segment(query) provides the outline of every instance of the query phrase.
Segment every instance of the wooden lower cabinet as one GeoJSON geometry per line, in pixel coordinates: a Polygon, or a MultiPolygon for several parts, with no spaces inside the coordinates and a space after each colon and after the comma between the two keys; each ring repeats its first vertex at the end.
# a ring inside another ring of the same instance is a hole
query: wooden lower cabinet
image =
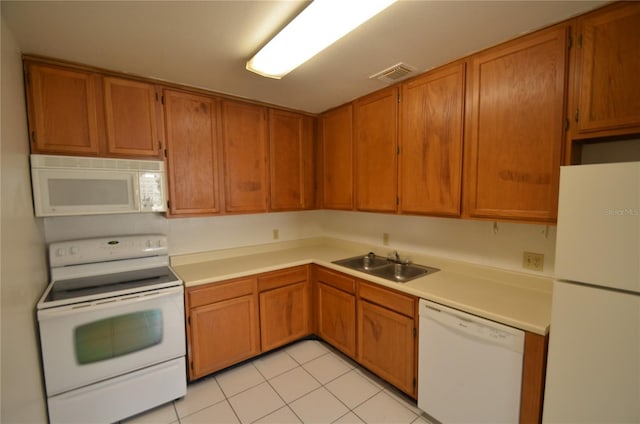
{"type": "Polygon", "coordinates": [[[262,352],[267,351],[304,337],[310,334],[310,293],[308,277],[308,266],[303,266],[264,274],[258,277],[259,291],[261,342],[262,352]]]}
{"type": "Polygon", "coordinates": [[[189,350],[189,379],[193,380],[201,377],[254,356],[260,353],[260,344],[258,318],[257,282],[255,276],[226,282],[214,283],[187,289],[186,299],[187,305],[187,319],[189,350]]]}
{"type": "Polygon", "coordinates": [[[412,397],[417,398],[417,346],[415,310],[415,298],[359,281],[359,297],[357,307],[358,347],[357,360],[364,366],[412,397]]]}
{"type": "Polygon", "coordinates": [[[349,356],[355,358],[356,354],[356,312],[355,279],[333,271],[317,267],[315,275],[315,285],[316,333],[319,337],[349,356]]]}

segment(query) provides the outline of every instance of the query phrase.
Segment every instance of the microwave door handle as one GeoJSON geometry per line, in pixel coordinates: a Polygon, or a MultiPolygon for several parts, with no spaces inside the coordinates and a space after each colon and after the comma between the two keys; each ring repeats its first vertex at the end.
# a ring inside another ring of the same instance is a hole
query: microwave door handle
{"type": "Polygon", "coordinates": [[[139,176],[136,172],[133,176],[133,195],[134,209],[139,212],[141,211],[140,189],[140,178],[139,176]]]}

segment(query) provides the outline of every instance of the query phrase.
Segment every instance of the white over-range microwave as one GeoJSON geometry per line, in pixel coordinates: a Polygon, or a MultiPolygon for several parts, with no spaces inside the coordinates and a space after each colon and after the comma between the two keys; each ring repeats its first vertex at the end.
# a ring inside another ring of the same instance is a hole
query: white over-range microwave
{"type": "Polygon", "coordinates": [[[32,154],[31,159],[31,173],[35,213],[37,217],[53,216],[153,212],[166,212],[166,187],[164,165],[164,161],[147,160],[110,159],[106,158],[41,155],[32,154]]]}

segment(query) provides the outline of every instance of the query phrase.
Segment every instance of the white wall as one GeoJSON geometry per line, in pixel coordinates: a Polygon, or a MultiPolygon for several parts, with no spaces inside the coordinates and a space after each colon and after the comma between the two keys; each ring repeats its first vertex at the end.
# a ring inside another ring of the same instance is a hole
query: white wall
{"type": "Polygon", "coordinates": [[[46,241],[51,242],[79,238],[107,236],[142,233],[157,233],[166,234],[169,239],[170,254],[173,255],[229,248],[314,237],[322,235],[316,217],[321,211],[304,211],[302,212],[289,212],[211,217],[176,218],[168,219],[158,214],[135,214],[44,218],[46,241]],[[273,229],[279,230],[279,240],[273,240],[273,229]]]}
{"type": "Polygon", "coordinates": [[[507,223],[498,223],[496,233],[492,222],[453,219],[326,210],[195,218],[168,219],[156,214],[45,218],[45,232],[47,242],[78,238],[153,232],[165,234],[169,237],[170,251],[172,255],[268,243],[273,242],[272,231],[278,228],[281,241],[321,236],[328,236],[356,241],[379,246],[384,250],[413,251],[430,255],[446,257],[513,270],[521,270],[522,254],[524,250],[545,254],[545,274],[552,274],[555,243],[555,227],[551,226],[507,223]],[[385,232],[389,234],[390,242],[388,247],[382,245],[382,236],[385,232]]]}
{"type": "Polygon", "coordinates": [[[509,223],[496,223],[497,231],[494,231],[494,222],[401,215],[394,215],[340,211],[323,211],[321,226],[324,235],[348,239],[378,246],[391,251],[396,249],[401,253],[411,251],[433,256],[439,256],[501,268],[527,272],[521,268],[523,251],[545,254],[544,274],[552,275],[554,266],[555,244],[555,226],[509,223]],[[383,246],[383,233],[389,233],[389,246],[383,246]]]}
{"type": "Polygon", "coordinates": [[[1,30],[1,209],[1,265],[0,282],[1,304],[1,400],[0,423],[35,423],[46,422],[44,395],[41,378],[35,318],[35,305],[47,282],[44,235],[41,220],[34,219],[31,203],[28,157],[29,146],[27,135],[25,104],[23,90],[21,53],[11,31],[2,18],[1,30]]]}

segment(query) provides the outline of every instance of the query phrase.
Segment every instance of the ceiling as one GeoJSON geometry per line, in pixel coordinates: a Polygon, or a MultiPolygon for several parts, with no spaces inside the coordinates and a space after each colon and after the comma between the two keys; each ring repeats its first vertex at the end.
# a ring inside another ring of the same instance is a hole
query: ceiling
{"type": "Polygon", "coordinates": [[[566,1],[448,1],[400,0],[280,80],[261,77],[246,70],[245,63],[264,43],[309,3],[298,0],[274,1],[9,1],[1,0],[3,25],[8,25],[24,53],[35,54],[187,85],[317,114],[388,85],[368,77],[401,61],[421,72],[514,37],[582,13],[607,2],[574,0],[566,1]]]}

